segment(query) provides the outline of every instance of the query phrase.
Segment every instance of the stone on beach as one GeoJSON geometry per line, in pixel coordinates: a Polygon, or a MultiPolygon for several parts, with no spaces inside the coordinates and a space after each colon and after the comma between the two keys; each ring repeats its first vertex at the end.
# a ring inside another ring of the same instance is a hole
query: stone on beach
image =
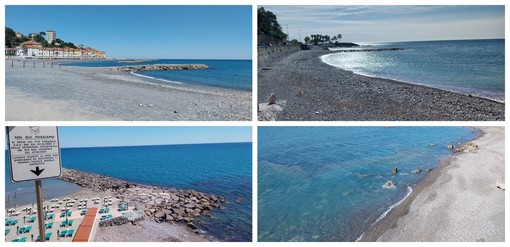
{"type": "Polygon", "coordinates": [[[411,171],[411,173],[416,174],[420,173],[421,171],[421,170],[417,168],[418,169],[413,169],[415,170],[411,171]]]}
{"type": "Polygon", "coordinates": [[[505,183],[503,179],[499,178],[500,179],[497,179],[496,183],[496,187],[500,189],[505,190],[505,183]]]}
{"type": "Polygon", "coordinates": [[[286,104],[286,101],[278,101],[273,104],[265,103],[263,103],[258,105],[259,110],[258,111],[258,119],[262,121],[275,121],[278,119],[278,115],[282,113],[284,108],[286,104]]]}

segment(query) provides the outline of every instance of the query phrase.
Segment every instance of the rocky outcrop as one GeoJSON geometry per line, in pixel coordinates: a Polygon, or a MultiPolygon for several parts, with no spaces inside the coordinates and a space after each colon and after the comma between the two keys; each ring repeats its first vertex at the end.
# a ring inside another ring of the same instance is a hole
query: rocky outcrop
{"type": "Polygon", "coordinates": [[[396,167],[394,167],[391,171],[392,174],[394,174],[398,173],[398,168],[396,167]]]}
{"type": "Polygon", "coordinates": [[[209,67],[205,64],[160,64],[156,65],[150,65],[132,66],[128,66],[118,67],[114,68],[114,70],[123,71],[138,71],[159,70],[188,70],[205,69],[209,67]]]}
{"type": "Polygon", "coordinates": [[[447,145],[448,149],[452,150],[455,152],[462,152],[467,153],[471,152],[475,152],[480,149],[479,148],[477,144],[473,142],[468,142],[470,143],[465,144],[462,146],[458,148],[457,148],[453,145],[447,145]]]}
{"type": "Polygon", "coordinates": [[[276,121],[278,116],[283,110],[286,104],[286,101],[277,101],[276,94],[273,93],[269,98],[267,103],[262,103],[258,105],[258,120],[261,121],[276,121]]]}
{"type": "Polygon", "coordinates": [[[411,171],[411,173],[416,174],[421,173],[421,170],[419,169],[413,169],[415,170],[411,171]]]}
{"type": "MultiPolygon", "coordinates": [[[[193,219],[201,215],[206,215],[214,208],[221,208],[221,203],[226,201],[225,198],[214,195],[210,195],[194,190],[183,190],[138,184],[117,179],[100,175],[73,170],[63,169],[61,179],[71,182],[83,187],[90,188],[97,191],[101,191],[110,192],[118,198],[122,198],[130,203],[128,205],[137,205],[136,207],[142,210],[143,214],[149,219],[159,222],[184,222],[188,223],[193,221],[193,219]]],[[[114,225],[124,220],[116,218],[104,221],[103,225],[114,225]]]]}
{"type": "Polygon", "coordinates": [[[383,188],[388,189],[392,189],[396,188],[396,183],[394,181],[390,180],[388,180],[383,186],[383,188]]]}

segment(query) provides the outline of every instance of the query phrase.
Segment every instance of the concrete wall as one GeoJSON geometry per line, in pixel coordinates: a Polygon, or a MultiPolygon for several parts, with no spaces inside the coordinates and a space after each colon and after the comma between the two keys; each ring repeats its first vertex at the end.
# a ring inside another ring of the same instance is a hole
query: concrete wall
{"type": "Polygon", "coordinates": [[[274,46],[272,47],[260,47],[257,49],[258,53],[258,68],[268,66],[273,62],[282,57],[294,52],[301,50],[299,46],[274,46]]]}

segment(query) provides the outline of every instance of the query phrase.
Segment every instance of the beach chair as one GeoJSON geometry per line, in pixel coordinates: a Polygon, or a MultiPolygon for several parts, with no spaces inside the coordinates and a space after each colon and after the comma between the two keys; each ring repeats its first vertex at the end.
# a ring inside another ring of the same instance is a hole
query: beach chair
{"type": "Polygon", "coordinates": [[[69,229],[71,230],[67,231],[66,237],[72,237],[74,232],[74,229],[69,229]]]}
{"type": "Polygon", "coordinates": [[[60,237],[65,237],[67,233],[67,230],[62,230],[60,233],[60,237]]]}
{"type": "Polygon", "coordinates": [[[45,229],[51,229],[53,225],[53,222],[48,222],[50,223],[47,223],[45,227],[47,228],[45,229]]]}
{"type": "Polygon", "coordinates": [[[19,227],[18,233],[20,234],[24,233],[26,227],[21,227],[20,229],[19,227]]]}
{"type": "Polygon", "coordinates": [[[86,214],[87,210],[82,210],[80,214],[82,216],[86,214]]]}
{"type": "Polygon", "coordinates": [[[12,220],[8,220],[5,222],[5,226],[10,226],[12,222],[12,220]]]}
{"type": "Polygon", "coordinates": [[[106,216],[104,215],[102,216],[101,216],[100,220],[105,220],[106,218],[106,216]]]}
{"type": "Polygon", "coordinates": [[[54,217],[54,213],[50,213],[52,214],[49,214],[49,219],[53,219],[54,217]]]}
{"type": "Polygon", "coordinates": [[[29,226],[25,228],[24,233],[30,233],[30,232],[32,228],[32,226],[29,226]]]}
{"type": "Polygon", "coordinates": [[[5,229],[5,235],[8,235],[9,234],[11,229],[7,229],[9,228],[5,229]]]}
{"type": "Polygon", "coordinates": [[[21,238],[16,242],[26,242],[27,237],[23,237],[21,238]]]}
{"type": "Polygon", "coordinates": [[[52,235],[52,232],[49,232],[45,234],[45,237],[47,241],[49,241],[52,235]]]}
{"type": "Polygon", "coordinates": [[[20,237],[14,239],[10,242],[19,242],[20,238],[20,237]]]}
{"type": "Polygon", "coordinates": [[[68,222],[68,226],[72,226],[73,222],[73,220],[69,220],[68,222]]]}
{"type": "Polygon", "coordinates": [[[100,214],[104,213],[104,209],[102,208],[100,208],[99,211],[100,214]]]}
{"type": "Polygon", "coordinates": [[[11,222],[11,226],[13,226],[17,224],[18,223],[18,219],[15,219],[15,220],[11,222]]]}
{"type": "Polygon", "coordinates": [[[109,219],[113,218],[113,217],[110,213],[107,217],[107,219],[109,219]]]}
{"type": "Polygon", "coordinates": [[[40,242],[40,236],[37,236],[37,239],[36,237],[35,242],[40,242]]]}
{"type": "Polygon", "coordinates": [[[60,217],[62,217],[60,218],[65,217],[66,213],[67,212],[62,211],[64,212],[61,212],[60,217]]]}
{"type": "Polygon", "coordinates": [[[72,215],[72,211],[68,211],[67,214],[68,218],[69,217],[72,215]]]}
{"type": "Polygon", "coordinates": [[[66,225],[66,221],[62,221],[60,225],[60,227],[66,227],[67,223],[66,225]]]}
{"type": "Polygon", "coordinates": [[[30,216],[29,222],[31,223],[35,222],[36,218],[36,216],[32,216],[31,218],[30,216]]]}

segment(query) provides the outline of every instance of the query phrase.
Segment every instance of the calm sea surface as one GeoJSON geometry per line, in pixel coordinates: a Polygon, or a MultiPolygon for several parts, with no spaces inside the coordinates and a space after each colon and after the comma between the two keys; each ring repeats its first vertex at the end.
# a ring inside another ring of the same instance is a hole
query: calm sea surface
{"type": "Polygon", "coordinates": [[[390,79],[433,87],[455,92],[474,95],[504,102],[505,46],[505,39],[496,39],[494,40],[466,40],[444,41],[400,42],[370,44],[370,48],[386,48],[393,47],[404,48],[404,50],[396,51],[370,52],[352,52],[328,54],[321,58],[325,63],[360,74],[365,75],[390,79]]]}
{"type": "Polygon", "coordinates": [[[448,144],[460,144],[475,138],[480,134],[475,129],[460,127],[399,127],[395,128],[373,127],[259,127],[258,135],[258,241],[354,241],[410,193],[413,185],[422,179],[428,168],[435,168],[443,158],[452,154],[447,148],[448,144]],[[383,184],[390,179],[396,182],[396,189],[383,189],[383,184]],[[399,174],[391,174],[391,169],[398,166],[399,174]],[[419,175],[410,172],[417,168],[423,171],[419,175]]]}
{"type": "MultiPolygon", "coordinates": [[[[169,145],[155,146],[111,147],[87,148],[62,148],[62,162],[64,168],[73,169],[94,173],[145,184],[184,189],[193,189],[208,193],[213,193],[227,198],[228,202],[224,204],[224,210],[214,210],[209,217],[200,217],[204,224],[199,224],[199,228],[222,241],[251,241],[252,235],[252,147],[251,143],[228,143],[224,144],[169,145]]],[[[9,177],[9,165],[6,165],[6,198],[16,192],[16,199],[6,202],[7,206],[15,203],[19,205],[30,203],[34,200],[35,195],[33,182],[27,182],[12,184],[9,177]]],[[[77,190],[78,186],[56,179],[49,179],[42,182],[48,199],[64,195],[68,192],[77,190]]]]}
{"type": "Polygon", "coordinates": [[[155,79],[164,84],[171,84],[175,83],[184,84],[201,85],[251,91],[252,87],[252,60],[189,60],[167,59],[159,59],[141,62],[125,62],[113,60],[81,62],[71,63],[67,65],[74,66],[99,67],[122,66],[153,65],[151,64],[205,64],[209,66],[209,69],[191,70],[145,71],[140,71],[134,74],[155,79]]]}

